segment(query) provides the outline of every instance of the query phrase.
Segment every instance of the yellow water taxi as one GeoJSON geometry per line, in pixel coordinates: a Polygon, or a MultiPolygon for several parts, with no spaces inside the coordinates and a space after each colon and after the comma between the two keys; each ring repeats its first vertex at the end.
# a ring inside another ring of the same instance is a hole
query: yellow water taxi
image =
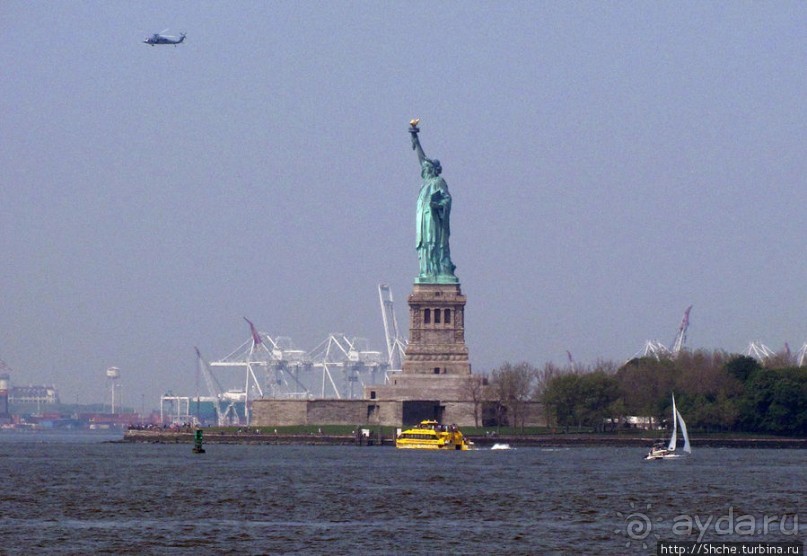
{"type": "Polygon", "coordinates": [[[396,439],[396,448],[409,449],[448,450],[468,450],[472,443],[465,438],[455,425],[441,425],[435,420],[423,420],[419,425],[401,432],[396,439]]]}

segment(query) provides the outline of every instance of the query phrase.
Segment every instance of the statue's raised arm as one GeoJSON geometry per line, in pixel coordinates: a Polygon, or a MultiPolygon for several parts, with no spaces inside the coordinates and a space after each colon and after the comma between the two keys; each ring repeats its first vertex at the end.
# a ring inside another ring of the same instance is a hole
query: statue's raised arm
{"type": "Polygon", "coordinates": [[[416,151],[418,155],[419,160],[419,164],[422,165],[423,161],[427,159],[419,141],[418,134],[420,129],[417,127],[420,121],[418,118],[410,120],[410,126],[409,130],[412,137],[412,149],[416,151]]]}

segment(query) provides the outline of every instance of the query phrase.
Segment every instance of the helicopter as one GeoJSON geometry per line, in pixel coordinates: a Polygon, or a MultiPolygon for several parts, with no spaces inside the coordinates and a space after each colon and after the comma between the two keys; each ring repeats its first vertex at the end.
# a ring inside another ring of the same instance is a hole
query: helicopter
{"type": "Polygon", "coordinates": [[[142,41],[143,43],[148,44],[152,46],[160,44],[171,44],[176,45],[182,43],[186,37],[186,33],[181,33],[179,38],[169,35],[162,34],[169,30],[166,29],[159,33],[156,33],[142,41]]]}

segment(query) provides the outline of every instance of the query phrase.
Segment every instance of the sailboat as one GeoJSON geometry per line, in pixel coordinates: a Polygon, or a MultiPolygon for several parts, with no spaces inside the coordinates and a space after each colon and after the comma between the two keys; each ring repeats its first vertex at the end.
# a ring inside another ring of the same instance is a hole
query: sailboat
{"type": "Polygon", "coordinates": [[[683,452],[691,455],[691,447],[685,422],[677,409],[673,394],[672,399],[672,410],[673,428],[672,435],[666,448],[663,444],[652,446],[644,460],[650,460],[671,459],[681,457],[681,454],[676,453],[677,447],[677,431],[679,422],[684,441],[683,452]]]}

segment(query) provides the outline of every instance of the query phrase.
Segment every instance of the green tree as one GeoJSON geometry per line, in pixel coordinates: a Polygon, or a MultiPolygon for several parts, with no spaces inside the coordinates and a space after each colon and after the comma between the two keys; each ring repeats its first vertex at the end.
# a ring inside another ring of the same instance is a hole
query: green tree
{"type": "Polygon", "coordinates": [[[580,374],[567,374],[553,377],[546,386],[543,399],[547,414],[556,425],[565,427],[574,426],[581,426],[581,418],[579,411],[581,393],[580,382],[580,374]]]}
{"type": "Polygon", "coordinates": [[[763,368],[761,366],[755,358],[742,355],[737,355],[730,359],[725,365],[726,372],[741,382],[746,382],[751,375],[763,368]]]}
{"type": "Polygon", "coordinates": [[[692,394],[716,395],[721,392],[739,395],[741,391],[741,386],[738,381],[729,375],[724,367],[729,356],[722,351],[697,350],[693,352],[682,351],[674,361],[674,365],[677,370],[674,391],[692,394]]]}
{"type": "Polygon", "coordinates": [[[566,427],[574,425],[578,427],[589,426],[597,430],[603,430],[606,418],[615,416],[612,412],[619,397],[619,385],[615,377],[610,375],[603,371],[595,371],[587,373],[561,375],[550,380],[544,394],[544,402],[548,412],[558,425],[566,427]]]}
{"type": "Polygon", "coordinates": [[[579,383],[581,390],[580,409],[579,411],[582,415],[582,421],[596,430],[604,430],[606,418],[614,416],[610,413],[612,404],[619,398],[619,384],[616,378],[602,371],[595,371],[582,375],[579,383]]]}
{"type": "Polygon", "coordinates": [[[657,419],[665,414],[676,380],[676,369],[674,361],[667,359],[657,360],[650,357],[646,357],[631,360],[617,371],[616,376],[619,385],[620,395],[624,401],[626,409],[630,415],[643,416],[649,416],[657,419]]]}
{"type": "Polygon", "coordinates": [[[764,369],[754,372],[746,382],[745,392],[740,404],[740,423],[743,429],[753,432],[794,435],[807,435],[807,368],[764,369]]]}

